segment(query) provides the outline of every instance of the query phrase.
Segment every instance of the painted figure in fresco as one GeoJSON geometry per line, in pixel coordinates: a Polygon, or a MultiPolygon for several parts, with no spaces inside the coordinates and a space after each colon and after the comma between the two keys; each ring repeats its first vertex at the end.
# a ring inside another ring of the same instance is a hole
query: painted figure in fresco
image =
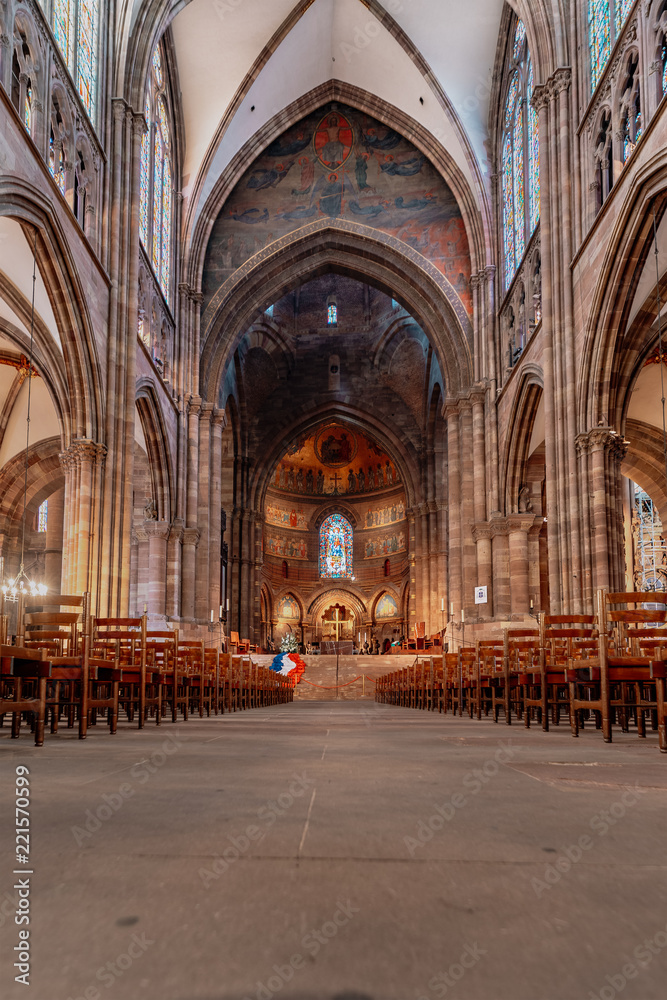
{"type": "Polygon", "coordinates": [[[349,123],[336,113],[332,113],[321,123],[316,136],[316,148],[321,161],[327,166],[335,168],[341,166],[349,154],[353,138],[349,123]]]}
{"type": "Polygon", "coordinates": [[[324,491],[324,475],[322,470],[320,469],[317,476],[317,493],[321,495],[324,491]]]}
{"type": "Polygon", "coordinates": [[[295,485],[294,470],[291,466],[289,469],[287,482],[289,490],[293,490],[295,485]]]}
{"type": "Polygon", "coordinates": [[[382,468],[379,463],[377,466],[377,484],[379,489],[385,485],[384,481],[384,477],[382,468]]]}
{"type": "Polygon", "coordinates": [[[365,475],[362,469],[359,469],[357,477],[358,488],[359,492],[364,492],[366,487],[365,479],[365,475]]]}
{"type": "Polygon", "coordinates": [[[314,489],[314,477],[313,470],[309,468],[307,473],[306,480],[306,489],[307,493],[312,494],[314,489]]]}
{"type": "Polygon", "coordinates": [[[298,523],[297,511],[293,509],[289,516],[289,522],[292,527],[296,528],[298,523]]]}
{"type": "Polygon", "coordinates": [[[296,483],[298,492],[303,492],[304,483],[304,479],[303,470],[299,468],[296,478],[296,483]]]}
{"type": "Polygon", "coordinates": [[[356,488],[356,479],[354,473],[350,468],[348,476],[348,493],[354,493],[356,488]]]}
{"type": "Polygon", "coordinates": [[[393,473],[392,468],[388,459],[385,465],[385,476],[387,485],[393,485],[393,473]]]}
{"type": "Polygon", "coordinates": [[[287,485],[287,477],[285,465],[281,465],[280,472],[280,488],[285,489],[287,485]]]}
{"type": "Polygon", "coordinates": [[[371,465],[368,470],[368,486],[369,490],[375,489],[375,476],[374,471],[371,465]]]}

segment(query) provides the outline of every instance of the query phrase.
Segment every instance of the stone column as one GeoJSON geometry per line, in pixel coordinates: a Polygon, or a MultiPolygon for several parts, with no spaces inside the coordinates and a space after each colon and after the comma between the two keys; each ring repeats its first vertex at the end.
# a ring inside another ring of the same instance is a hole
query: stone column
{"type": "Polygon", "coordinates": [[[487,586],[487,604],[476,607],[475,612],[478,617],[491,617],[493,613],[494,602],[492,544],[493,533],[491,525],[487,523],[483,523],[474,525],[473,534],[477,549],[477,565],[478,573],[477,586],[487,586]]]}
{"type": "Polygon", "coordinates": [[[628,445],[618,433],[607,426],[601,426],[590,431],[587,436],[589,453],[589,493],[592,498],[591,524],[593,535],[592,553],[593,571],[593,592],[604,587],[613,589],[621,585],[624,577],[623,564],[622,500],[620,486],[620,467],[628,445]]]}
{"type": "Polygon", "coordinates": [[[50,593],[55,594],[62,593],[63,536],[64,520],[64,501],[65,491],[62,487],[48,497],[48,511],[45,556],[45,583],[50,593]]]}
{"type": "MultiPolygon", "coordinates": [[[[211,508],[210,466],[211,462],[210,445],[211,421],[214,407],[212,403],[204,402],[200,406],[199,426],[198,476],[199,482],[197,516],[197,522],[200,533],[197,562],[196,583],[195,614],[197,619],[203,622],[209,620],[212,605],[209,590],[209,576],[210,560],[209,539],[211,508]]],[[[215,614],[219,610],[216,605],[215,614]]]]}
{"type": "Polygon", "coordinates": [[[460,493],[461,489],[461,474],[459,432],[459,413],[457,401],[449,400],[443,409],[443,415],[447,421],[448,456],[447,460],[449,497],[448,502],[449,571],[449,601],[453,604],[455,617],[459,621],[462,596],[462,549],[460,493]]]}
{"type": "Polygon", "coordinates": [[[494,617],[499,618],[507,618],[511,612],[508,526],[506,519],[499,515],[494,518],[493,514],[490,521],[493,541],[492,546],[493,569],[494,617]]]}
{"type": "Polygon", "coordinates": [[[251,570],[254,559],[254,548],[253,541],[255,512],[244,508],[241,512],[241,576],[240,587],[239,628],[242,633],[241,638],[248,638],[250,633],[251,606],[252,602],[251,587],[251,570]]]}
{"type": "Polygon", "coordinates": [[[408,523],[409,543],[408,549],[409,553],[408,561],[409,571],[408,604],[408,620],[406,624],[409,636],[414,636],[414,627],[417,621],[417,599],[416,584],[417,580],[416,571],[417,554],[416,549],[416,522],[417,512],[413,507],[405,511],[408,523]]]}
{"type": "Polygon", "coordinates": [[[211,425],[211,438],[209,476],[210,497],[209,501],[210,513],[209,538],[209,584],[210,604],[213,609],[217,620],[219,608],[222,602],[220,590],[221,530],[221,486],[222,464],[222,433],[226,424],[225,410],[213,409],[211,425]]]}
{"type": "Polygon", "coordinates": [[[97,551],[96,537],[99,533],[101,496],[98,487],[99,481],[98,468],[104,461],[106,447],[86,439],[76,439],[59,458],[65,473],[64,508],[67,516],[63,518],[63,553],[62,584],[67,593],[80,594],[93,588],[97,582],[96,570],[98,565],[93,565],[93,557],[97,551]]]}
{"type": "Polygon", "coordinates": [[[528,568],[529,608],[531,599],[533,600],[535,609],[542,610],[541,593],[540,554],[540,535],[543,525],[543,517],[534,518],[533,525],[528,534],[528,568]]]}
{"type": "Polygon", "coordinates": [[[461,448],[461,503],[463,578],[462,606],[468,619],[475,615],[474,591],[477,581],[477,567],[476,548],[472,532],[475,519],[475,468],[473,442],[472,398],[461,399],[460,408],[461,448]]]}
{"type": "Polygon", "coordinates": [[[508,518],[509,546],[510,598],[510,608],[512,614],[527,614],[529,610],[529,576],[528,553],[528,533],[534,525],[534,515],[513,515],[508,518]]]}
{"type": "Polygon", "coordinates": [[[147,597],[148,613],[153,616],[166,617],[167,571],[167,547],[171,525],[165,521],[145,521],[145,529],[148,535],[149,561],[148,592],[147,597]]]}
{"type": "Polygon", "coordinates": [[[167,566],[166,613],[169,618],[177,618],[181,617],[180,595],[181,587],[182,557],[182,542],[185,524],[182,518],[174,518],[171,525],[168,541],[167,566]]]}
{"type": "Polygon", "coordinates": [[[184,620],[195,621],[195,577],[196,551],[199,539],[199,530],[195,527],[187,527],[183,530],[182,541],[182,566],[181,589],[181,615],[184,620]]]}

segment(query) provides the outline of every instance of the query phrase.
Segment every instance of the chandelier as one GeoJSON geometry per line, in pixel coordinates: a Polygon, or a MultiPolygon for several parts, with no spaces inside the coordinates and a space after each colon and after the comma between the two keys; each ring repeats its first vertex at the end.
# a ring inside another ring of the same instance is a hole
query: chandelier
{"type": "Polygon", "coordinates": [[[4,582],[0,589],[5,602],[17,602],[20,597],[34,597],[46,595],[47,591],[47,586],[30,579],[27,574],[24,566],[29,456],[31,394],[32,382],[35,372],[32,365],[33,357],[34,319],[35,305],[37,228],[35,228],[33,248],[33,267],[30,336],[30,346],[28,359],[21,358],[22,365],[19,370],[23,381],[29,373],[33,376],[27,379],[28,385],[27,411],[26,422],[26,443],[24,463],[24,477],[21,545],[21,559],[19,568],[15,577],[4,582]]]}

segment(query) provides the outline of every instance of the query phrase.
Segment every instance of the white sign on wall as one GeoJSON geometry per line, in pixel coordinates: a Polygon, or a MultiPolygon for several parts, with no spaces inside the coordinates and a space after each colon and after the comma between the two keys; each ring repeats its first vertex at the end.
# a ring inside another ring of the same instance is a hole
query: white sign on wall
{"type": "Polygon", "coordinates": [[[481,587],[477,587],[475,591],[475,604],[485,604],[488,602],[487,593],[487,586],[483,586],[481,587]]]}

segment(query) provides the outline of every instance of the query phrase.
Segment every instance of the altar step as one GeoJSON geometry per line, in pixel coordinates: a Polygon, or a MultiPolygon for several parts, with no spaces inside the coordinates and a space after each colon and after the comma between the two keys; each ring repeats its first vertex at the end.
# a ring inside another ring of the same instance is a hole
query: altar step
{"type": "MultiPolygon", "coordinates": [[[[338,656],[338,678],[337,676],[337,656],[305,655],[301,657],[306,665],[306,670],[295,690],[295,701],[330,700],[367,700],[373,701],[375,697],[375,680],[391,671],[410,666],[415,662],[415,653],[407,655],[363,656],[338,656]],[[338,683],[338,695],[336,688],[338,683]]],[[[261,665],[270,666],[274,656],[262,654],[251,654],[251,660],[261,665]]]]}

